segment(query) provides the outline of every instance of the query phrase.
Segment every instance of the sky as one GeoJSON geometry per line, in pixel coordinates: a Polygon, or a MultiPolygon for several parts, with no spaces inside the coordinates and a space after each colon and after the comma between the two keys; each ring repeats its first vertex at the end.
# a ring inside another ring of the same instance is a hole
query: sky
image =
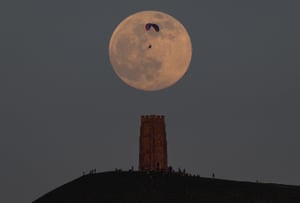
{"type": "Polygon", "coordinates": [[[267,182],[300,185],[300,146],[300,56],[299,1],[260,0],[242,1],[205,0],[201,1],[154,1],[124,0],[95,1],[61,0],[45,1],[1,0],[0,6],[0,202],[10,203],[29,202],[95,168],[99,172],[114,170],[116,167],[127,171],[132,165],[137,169],[138,157],[138,140],[141,115],[152,114],[165,115],[168,144],[168,154],[169,164],[175,168],[185,168],[187,172],[209,178],[213,172],[217,178],[234,180],[267,182]],[[184,77],[173,86],[164,90],[152,92],[146,92],[129,87],[116,76],[109,61],[108,48],[110,37],[116,26],[127,16],[142,10],[157,10],[167,13],[180,21],[190,34],[193,48],[193,54],[190,67],[184,77]]]}

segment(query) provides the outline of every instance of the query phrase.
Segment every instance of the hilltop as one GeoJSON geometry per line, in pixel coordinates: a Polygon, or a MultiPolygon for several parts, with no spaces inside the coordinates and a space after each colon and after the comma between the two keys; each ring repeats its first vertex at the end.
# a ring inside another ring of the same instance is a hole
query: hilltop
{"type": "Polygon", "coordinates": [[[92,203],[98,203],[103,202],[108,203],[112,202],[117,203],[164,203],[168,202],[177,203],[203,202],[208,203],[300,203],[300,186],[294,186],[275,184],[245,182],[233,181],[209,178],[205,178],[178,173],[152,172],[141,172],[131,171],[127,172],[117,171],[112,172],[94,173],[82,176],[51,191],[33,202],[34,203],[92,203]]]}

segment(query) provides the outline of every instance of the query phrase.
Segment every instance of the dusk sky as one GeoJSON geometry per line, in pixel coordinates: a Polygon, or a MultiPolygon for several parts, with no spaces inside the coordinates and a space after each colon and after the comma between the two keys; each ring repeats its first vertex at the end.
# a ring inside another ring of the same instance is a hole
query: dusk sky
{"type": "Polygon", "coordinates": [[[117,167],[127,171],[131,166],[138,167],[138,145],[140,116],[146,114],[165,115],[167,131],[169,163],[174,168],[185,168],[187,172],[209,178],[214,171],[217,178],[246,181],[254,181],[300,185],[300,25],[300,1],[258,0],[244,1],[205,0],[201,1],[181,0],[166,1],[114,0],[107,1],[91,0],[82,1],[74,0],[45,1],[1,0],[0,5],[0,185],[0,203],[29,202],[95,168],[100,172],[113,170],[117,167]],[[193,48],[192,60],[189,69],[182,79],[173,86],[162,91],[146,92],[132,88],[121,81],[114,72],[110,63],[108,53],[109,40],[116,26],[127,16],[142,10],[157,10],[167,13],[180,21],[190,34],[193,48]]]}

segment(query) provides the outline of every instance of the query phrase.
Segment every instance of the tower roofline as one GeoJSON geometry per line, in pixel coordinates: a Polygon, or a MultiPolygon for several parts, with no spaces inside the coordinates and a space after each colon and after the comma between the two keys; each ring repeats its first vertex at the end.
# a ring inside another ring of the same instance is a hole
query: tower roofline
{"type": "Polygon", "coordinates": [[[164,115],[142,115],[141,118],[142,123],[143,121],[147,121],[152,120],[150,121],[155,120],[162,120],[163,121],[165,117],[164,115]]]}

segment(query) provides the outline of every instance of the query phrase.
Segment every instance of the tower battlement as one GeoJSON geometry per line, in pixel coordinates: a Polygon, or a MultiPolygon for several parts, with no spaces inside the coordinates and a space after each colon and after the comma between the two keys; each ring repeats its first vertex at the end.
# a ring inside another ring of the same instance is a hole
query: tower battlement
{"type": "Polygon", "coordinates": [[[142,115],[141,118],[141,122],[147,122],[160,121],[164,122],[164,120],[165,116],[163,115],[142,115]]]}

